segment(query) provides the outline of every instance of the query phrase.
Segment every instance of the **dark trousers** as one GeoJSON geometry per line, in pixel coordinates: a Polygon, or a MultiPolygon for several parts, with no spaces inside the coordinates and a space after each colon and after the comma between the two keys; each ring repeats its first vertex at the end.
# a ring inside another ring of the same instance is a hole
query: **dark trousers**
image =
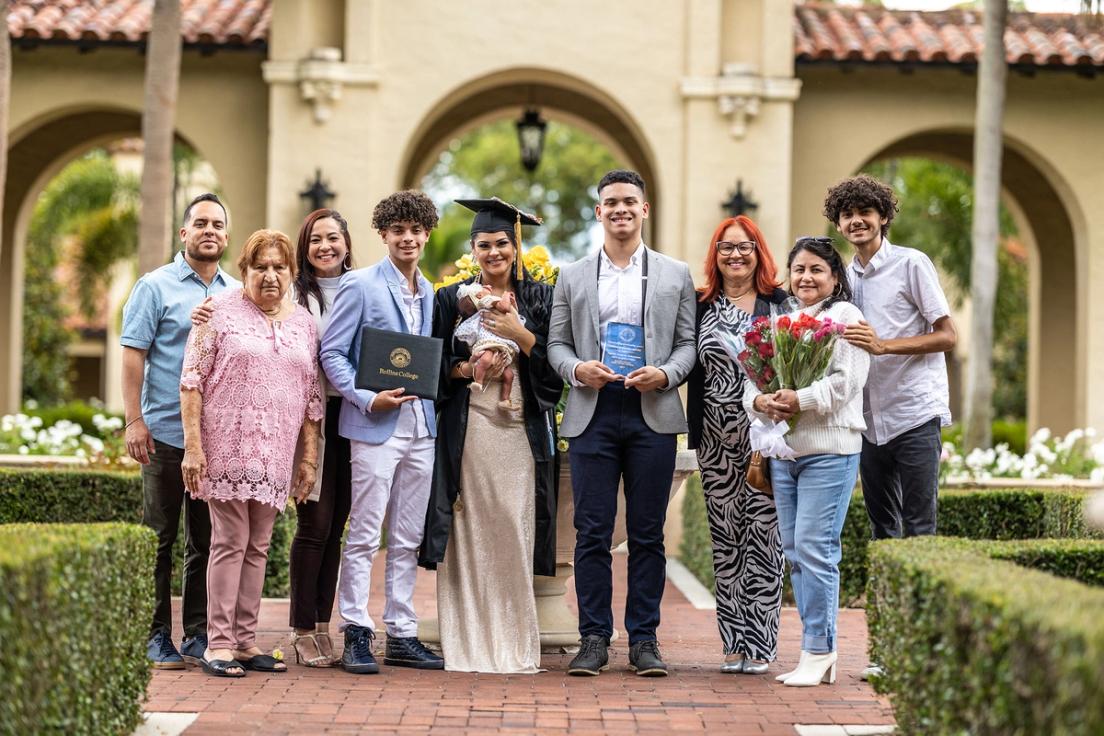
{"type": "Polygon", "coordinates": [[[183,573],[182,606],[183,630],[186,638],[207,631],[207,594],[206,579],[211,533],[211,524],[207,502],[188,497],[184,487],[181,468],[184,450],[155,440],[155,451],[150,456],[150,463],[142,467],[143,495],[143,524],[154,530],[158,538],[155,572],[155,606],[150,635],[158,631],[171,632],[171,589],[174,545],[177,539],[181,512],[183,507],[186,554],[183,573]]]}
{"type": "Polygon", "coordinates": [[[350,441],[337,433],[342,398],[330,397],[327,402],[324,455],[321,463],[322,481],[319,500],[297,504],[297,529],[290,550],[290,626],[300,629],[314,629],[318,623],[329,623],[334,604],[341,554],[341,542],[351,505],[351,462],[350,441]]]}
{"type": "Polygon", "coordinates": [[[655,639],[660,619],[660,604],[665,584],[665,554],[663,530],[675,464],[676,435],[656,433],[647,426],[641,414],[641,394],[617,381],[600,390],[592,421],[581,435],[570,440],[570,462],[574,502],[574,523],[577,534],[575,554],[575,579],[581,636],[595,634],[609,638],[613,633],[611,549],[619,481],[624,480],[629,557],[625,622],[630,644],[655,639]]]}
{"type": "Polygon", "coordinates": [[[939,417],[933,419],[896,437],[883,445],[875,445],[863,439],[860,466],[863,496],[874,539],[896,538],[936,534],[936,524],[939,463],[942,447],[939,417]]]}

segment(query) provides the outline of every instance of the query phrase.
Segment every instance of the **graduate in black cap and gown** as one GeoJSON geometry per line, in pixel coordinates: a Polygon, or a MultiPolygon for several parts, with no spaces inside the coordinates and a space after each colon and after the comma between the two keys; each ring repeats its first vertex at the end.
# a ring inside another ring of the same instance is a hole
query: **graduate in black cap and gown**
{"type": "Polygon", "coordinates": [[[533,280],[521,265],[521,225],[539,225],[541,221],[496,198],[457,201],[476,212],[471,231],[472,255],[482,272],[464,283],[479,281],[497,297],[512,292],[517,308],[507,313],[487,314],[485,328],[519,345],[511,401],[517,410],[500,406],[498,386],[482,391],[469,390],[473,372],[468,346],[453,338],[454,329],[463,318],[457,293],[461,283],[441,288],[436,294],[432,335],[443,339],[444,347],[437,412],[438,426],[435,469],[419,563],[437,571],[438,609],[442,650],[449,670],[503,673],[531,673],[539,671],[540,647],[532,574],[554,575],[557,480],[554,409],[564,384],[546,361],[546,345],[553,287],[533,280]]]}

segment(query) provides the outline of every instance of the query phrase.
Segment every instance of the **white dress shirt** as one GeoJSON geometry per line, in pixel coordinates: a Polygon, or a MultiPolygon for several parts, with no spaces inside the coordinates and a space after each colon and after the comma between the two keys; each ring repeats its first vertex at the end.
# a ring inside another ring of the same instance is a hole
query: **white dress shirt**
{"type": "MultiPolygon", "coordinates": [[[[388,263],[392,268],[391,279],[397,280],[403,304],[402,312],[409,334],[419,335],[422,321],[422,313],[420,295],[416,292],[411,291],[407,278],[398,271],[393,262],[388,259],[388,263]]],[[[399,410],[399,415],[393,437],[429,437],[429,432],[420,398],[401,404],[399,410]]]]}
{"type": "MultiPolygon", "coordinates": [[[[631,256],[628,264],[622,268],[615,265],[602,247],[599,254],[597,293],[598,297],[599,333],[604,338],[607,325],[611,322],[618,322],[643,326],[642,292],[643,264],[646,246],[642,240],[631,256]]],[[[583,361],[579,361],[572,370],[573,384],[579,386],[585,385],[575,377],[575,369],[583,361]]]]}
{"type": "MultiPolygon", "coordinates": [[[[934,322],[951,313],[936,271],[929,257],[919,250],[895,245],[883,238],[881,246],[864,267],[856,256],[847,271],[855,302],[880,339],[912,337],[932,333],[934,322]]],[[[872,356],[864,396],[865,438],[874,445],[882,445],[938,416],[943,427],[951,423],[946,358],[941,352],[913,355],[890,355],[872,356]]]]}

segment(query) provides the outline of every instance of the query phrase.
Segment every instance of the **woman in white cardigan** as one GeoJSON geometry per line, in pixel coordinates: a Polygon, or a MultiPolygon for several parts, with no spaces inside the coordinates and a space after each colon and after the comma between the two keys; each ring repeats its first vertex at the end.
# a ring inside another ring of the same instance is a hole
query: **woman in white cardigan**
{"type": "MultiPolygon", "coordinates": [[[[784,554],[791,565],[791,581],[803,629],[801,655],[798,668],[777,678],[789,686],[814,686],[824,681],[834,683],[836,668],[836,627],[839,591],[840,538],[856,479],[863,429],[863,391],[869,366],[869,354],[840,338],[836,341],[825,377],[800,390],[784,389],[764,395],[749,381],[744,392],[745,409],[761,418],[779,421],[797,416],[795,425],[785,436],[786,443],[796,454],[793,460],[770,459],[770,469],[784,554]]],[[[791,293],[802,303],[804,313],[838,323],[854,324],[864,317],[851,300],[852,296],[842,260],[828,238],[800,238],[788,256],[791,293]]]]}

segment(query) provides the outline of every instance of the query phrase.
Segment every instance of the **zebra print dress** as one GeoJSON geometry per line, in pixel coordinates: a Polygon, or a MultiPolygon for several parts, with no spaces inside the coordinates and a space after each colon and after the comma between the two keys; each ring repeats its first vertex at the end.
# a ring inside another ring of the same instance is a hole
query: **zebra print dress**
{"type": "Polygon", "coordinates": [[[773,498],[750,489],[745,482],[750,455],[749,420],[742,406],[743,374],[727,354],[715,334],[719,323],[746,332],[753,318],[729,302],[723,294],[703,313],[697,344],[698,358],[704,370],[703,426],[698,458],[712,538],[718,625],[725,655],[739,653],[750,659],[772,661],[776,658],[784,560],[773,498]]]}

